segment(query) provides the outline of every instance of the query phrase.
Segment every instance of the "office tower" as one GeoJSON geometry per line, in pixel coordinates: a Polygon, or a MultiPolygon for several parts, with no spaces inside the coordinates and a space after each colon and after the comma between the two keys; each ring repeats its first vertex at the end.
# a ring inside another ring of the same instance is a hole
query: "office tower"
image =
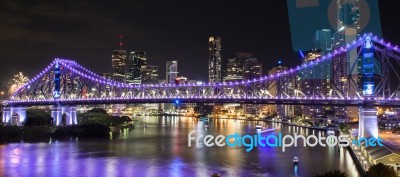
{"type": "Polygon", "coordinates": [[[245,80],[257,78],[261,77],[262,73],[262,64],[261,64],[257,62],[257,58],[245,58],[243,64],[243,79],[247,79],[245,80]]]}
{"type": "Polygon", "coordinates": [[[243,78],[243,62],[240,60],[235,56],[228,56],[226,60],[226,75],[223,80],[226,82],[228,82],[241,81],[243,78]]]}
{"type": "Polygon", "coordinates": [[[178,76],[178,61],[174,60],[176,61],[167,61],[166,64],[166,82],[167,84],[171,84],[175,83],[175,80],[178,76]]]}
{"type": "MultiPolygon", "coordinates": [[[[313,97],[319,97],[327,95],[327,90],[331,86],[327,85],[329,80],[326,76],[326,72],[323,72],[324,67],[323,63],[319,65],[316,65],[312,67],[307,68],[301,71],[299,76],[301,80],[300,79],[300,83],[301,92],[302,96],[313,97]]],[[[323,110],[323,106],[303,106],[302,115],[308,117],[317,117],[322,115],[323,110]]],[[[314,61],[322,56],[322,49],[317,50],[305,51],[306,55],[303,60],[303,64],[314,61]]]]}
{"type": "MultiPolygon", "coordinates": [[[[270,81],[268,91],[271,96],[276,97],[284,97],[286,92],[288,95],[292,95],[291,90],[293,90],[294,85],[293,81],[288,80],[282,81],[278,79],[279,80],[272,80],[270,81]]],[[[267,108],[270,110],[276,113],[277,113],[278,117],[281,118],[290,117],[294,116],[294,106],[292,105],[269,105],[270,108],[267,108]]],[[[275,67],[268,71],[268,75],[276,74],[281,73],[288,69],[287,67],[283,66],[283,64],[281,60],[279,60],[276,66],[277,67],[275,67]]]]}
{"type": "MultiPolygon", "coordinates": [[[[323,55],[331,51],[332,49],[332,39],[331,30],[329,29],[321,29],[323,30],[318,30],[315,32],[314,39],[314,43],[315,47],[314,50],[306,52],[304,53],[308,53],[307,59],[303,59],[305,60],[302,62],[307,62],[307,60],[314,60],[314,59],[323,55]]],[[[320,69],[322,80],[322,88],[323,96],[328,96],[328,94],[332,88],[331,89],[332,68],[332,61],[325,61],[318,64],[322,67],[320,69]]]]}
{"type": "Polygon", "coordinates": [[[262,64],[260,63],[255,64],[257,65],[252,66],[251,70],[252,74],[252,78],[254,79],[255,78],[260,78],[262,75],[263,74],[262,69],[262,64]]]}
{"type": "Polygon", "coordinates": [[[129,53],[129,57],[127,61],[126,74],[126,83],[131,84],[142,84],[142,73],[147,63],[146,54],[147,53],[138,51],[138,52],[133,51],[129,53]]]}
{"type": "MultiPolygon", "coordinates": [[[[248,80],[254,79],[255,78],[259,78],[261,75],[261,68],[262,70],[261,64],[257,63],[257,59],[255,58],[251,58],[251,54],[249,55],[242,55],[245,53],[240,53],[236,55],[238,56],[237,59],[244,58],[240,60],[244,61],[243,62],[243,79],[248,80]]],[[[261,107],[260,105],[252,104],[246,104],[244,105],[243,105],[245,112],[245,114],[256,115],[260,113],[260,111],[259,111],[261,107]]],[[[257,84],[257,86],[262,86],[258,84],[257,84]]]]}
{"type": "MultiPolygon", "coordinates": [[[[357,61],[357,50],[354,49],[342,54],[336,56],[333,60],[333,81],[337,89],[337,94],[340,96],[354,96],[356,90],[350,90],[349,84],[350,80],[349,75],[357,75],[357,69],[351,69],[351,65],[355,64],[357,61]]],[[[334,34],[333,41],[334,41],[333,48],[334,50],[346,45],[356,39],[356,29],[346,27],[334,34]]]]}
{"type": "Polygon", "coordinates": [[[243,63],[244,63],[243,66],[243,78],[247,80],[252,78],[252,67],[257,64],[257,59],[255,58],[246,58],[243,63]]]}
{"type": "Polygon", "coordinates": [[[322,53],[325,53],[331,51],[332,47],[332,34],[330,29],[323,29],[321,30],[317,30],[314,35],[314,49],[320,49],[322,53]]]}
{"type": "Polygon", "coordinates": [[[113,80],[121,82],[125,82],[126,58],[127,53],[126,50],[115,50],[113,51],[112,60],[112,70],[113,68],[112,76],[113,80]]]}
{"type": "Polygon", "coordinates": [[[239,52],[235,54],[237,55],[232,55],[225,57],[227,58],[225,62],[226,62],[226,74],[223,79],[223,80],[227,82],[232,81],[240,81],[244,79],[244,63],[246,60],[247,59],[252,57],[252,54],[250,53],[239,52]]]}
{"type": "Polygon", "coordinates": [[[359,0],[337,0],[337,29],[339,30],[344,28],[345,27],[353,28],[356,29],[357,33],[360,32],[360,17],[359,4],[359,0]]]}
{"type": "MultiPolygon", "coordinates": [[[[360,94],[360,90],[357,88],[360,87],[361,81],[361,76],[357,67],[350,67],[353,66],[357,66],[358,58],[356,49],[355,49],[334,57],[333,59],[332,66],[332,81],[335,86],[334,91],[335,96],[342,97],[354,97],[360,94]]],[[[337,0],[337,32],[333,34],[333,39],[332,50],[338,49],[343,46],[351,42],[356,39],[359,34],[360,30],[360,21],[359,4],[359,0],[337,0]]],[[[347,107],[335,107],[335,111],[337,116],[344,117],[346,116],[352,119],[358,117],[358,113],[357,108],[347,107]]]]}
{"type": "Polygon", "coordinates": [[[143,68],[142,77],[142,83],[145,84],[157,84],[158,82],[158,66],[152,65],[147,65],[143,68]]]}
{"type": "Polygon", "coordinates": [[[220,82],[222,78],[221,74],[221,38],[219,37],[209,37],[209,53],[208,68],[209,74],[208,72],[209,78],[209,82],[213,83],[216,82],[220,82]]]}

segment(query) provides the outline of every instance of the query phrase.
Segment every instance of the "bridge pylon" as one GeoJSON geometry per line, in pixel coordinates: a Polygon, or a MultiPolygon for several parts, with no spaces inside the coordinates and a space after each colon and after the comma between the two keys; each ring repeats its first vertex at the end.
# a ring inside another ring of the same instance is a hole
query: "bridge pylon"
{"type": "Polygon", "coordinates": [[[375,91],[374,74],[376,73],[375,68],[374,62],[375,58],[374,53],[374,48],[370,34],[364,37],[364,42],[361,48],[362,52],[362,69],[363,89],[363,93],[366,104],[359,108],[359,129],[358,136],[359,138],[364,137],[373,137],[378,138],[378,127],[377,112],[377,108],[374,108],[371,100],[374,100],[375,96],[375,91]]]}
{"type": "Polygon", "coordinates": [[[23,126],[25,122],[26,116],[26,107],[21,107],[5,106],[3,109],[3,123],[6,125],[12,125],[23,126]]]}
{"type": "Polygon", "coordinates": [[[51,115],[53,119],[55,125],[59,126],[60,125],[76,125],[77,123],[76,106],[52,106],[51,109],[51,115]]]}

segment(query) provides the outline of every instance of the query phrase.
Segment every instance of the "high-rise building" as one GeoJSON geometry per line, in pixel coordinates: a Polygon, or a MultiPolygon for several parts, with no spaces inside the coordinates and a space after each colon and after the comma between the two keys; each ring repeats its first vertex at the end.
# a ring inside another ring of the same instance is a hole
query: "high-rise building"
{"type": "Polygon", "coordinates": [[[261,76],[261,72],[262,73],[260,69],[262,69],[261,64],[257,63],[257,59],[252,57],[251,53],[238,52],[235,56],[228,56],[226,62],[226,76],[224,77],[224,81],[239,81],[243,79],[248,79],[253,78],[259,76],[261,76]]]}
{"type": "Polygon", "coordinates": [[[332,34],[330,29],[323,29],[321,30],[317,30],[314,35],[314,49],[320,49],[322,53],[324,53],[330,51],[332,48],[332,34]]]}
{"type": "MultiPolygon", "coordinates": [[[[286,81],[282,81],[278,79],[279,80],[274,80],[270,81],[268,91],[271,96],[276,97],[284,97],[285,93],[289,95],[293,94],[288,92],[295,89],[293,89],[294,85],[293,81],[288,80],[286,81]]],[[[268,105],[271,107],[267,109],[274,111],[274,112],[278,113],[276,114],[281,118],[294,116],[294,106],[292,105],[268,105]]],[[[281,73],[288,69],[287,67],[283,66],[282,62],[283,61],[279,60],[277,66],[268,71],[268,75],[276,74],[281,73]]]]}
{"type": "Polygon", "coordinates": [[[246,58],[243,63],[243,79],[247,79],[245,80],[257,78],[261,77],[262,73],[262,64],[261,64],[257,62],[257,58],[246,58]]]}
{"type": "MultiPolygon", "coordinates": [[[[301,81],[300,83],[301,93],[308,97],[313,97],[317,96],[318,97],[323,96],[325,97],[330,85],[328,84],[329,80],[326,76],[323,71],[324,67],[323,62],[322,64],[307,68],[301,71],[300,75],[301,81]]],[[[316,117],[322,114],[323,106],[303,106],[302,115],[308,117],[316,117]]],[[[306,63],[314,61],[322,56],[322,49],[308,51],[304,52],[307,53],[303,60],[303,63],[306,63]]]]}
{"type": "Polygon", "coordinates": [[[223,80],[226,82],[233,81],[241,81],[243,78],[243,63],[240,59],[235,56],[228,56],[226,60],[226,75],[223,80]]]}
{"type": "Polygon", "coordinates": [[[216,82],[220,82],[222,78],[222,76],[221,69],[222,71],[221,64],[221,38],[219,37],[215,37],[211,36],[210,38],[209,36],[209,51],[208,68],[209,74],[208,72],[209,78],[209,82],[213,83],[216,82]]]}
{"type": "MultiPolygon", "coordinates": [[[[351,96],[351,97],[355,96],[357,90],[351,89],[355,87],[350,87],[351,84],[349,84],[350,80],[350,75],[355,75],[357,78],[357,68],[353,69],[349,66],[356,64],[357,60],[357,50],[355,49],[342,54],[338,55],[333,58],[333,81],[336,88],[336,92],[340,97],[347,96],[351,96]]],[[[344,28],[335,33],[333,39],[334,43],[333,45],[333,49],[337,49],[351,42],[356,39],[357,32],[356,29],[344,27],[344,28]]]]}
{"type": "MultiPolygon", "coordinates": [[[[242,54],[242,57],[247,57],[240,60],[244,61],[243,62],[243,79],[248,80],[261,77],[262,71],[262,65],[258,63],[257,62],[257,58],[252,58],[250,53],[250,55],[244,56],[242,54]]],[[[261,106],[260,105],[252,104],[246,104],[244,105],[243,105],[245,112],[245,114],[255,115],[260,113],[261,106]]],[[[241,58],[239,54],[238,57],[239,60],[241,58]]],[[[256,85],[259,86],[261,85],[256,85]]]]}
{"type": "Polygon", "coordinates": [[[127,61],[126,74],[126,83],[131,84],[142,84],[142,73],[147,64],[146,53],[144,52],[137,52],[133,51],[129,53],[129,57],[127,61]]]}
{"type": "Polygon", "coordinates": [[[359,0],[337,0],[337,29],[339,30],[345,28],[343,27],[348,27],[356,29],[357,33],[360,32],[360,13],[359,8],[360,8],[359,4],[359,0]]]}
{"type": "MultiPolygon", "coordinates": [[[[357,66],[358,58],[356,49],[354,49],[340,55],[334,56],[332,64],[332,81],[334,86],[335,84],[334,92],[336,96],[343,97],[354,97],[360,94],[360,90],[358,90],[360,82],[361,84],[359,70],[357,67],[350,67],[353,66],[357,66]]],[[[356,39],[359,34],[360,30],[360,21],[359,4],[359,0],[337,0],[337,32],[333,34],[333,39],[332,50],[337,49],[351,42],[356,39]]],[[[353,119],[358,117],[358,112],[357,108],[353,107],[335,107],[336,115],[342,117],[346,116],[353,119]]]]}
{"type": "Polygon", "coordinates": [[[126,50],[115,50],[113,51],[112,60],[112,70],[113,68],[112,76],[113,80],[121,82],[125,82],[126,58],[127,53],[126,50]]]}
{"type": "Polygon", "coordinates": [[[171,84],[175,83],[175,80],[178,76],[178,61],[174,60],[175,61],[167,61],[166,64],[166,82],[167,84],[171,84]]]}
{"type": "Polygon", "coordinates": [[[145,84],[157,84],[158,82],[158,66],[152,65],[147,65],[143,68],[142,77],[142,83],[145,84]]]}
{"type": "Polygon", "coordinates": [[[263,74],[262,69],[262,64],[260,63],[255,64],[257,65],[252,66],[251,70],[252,72],[252,78],[260,78],[262,75],[263,74]]]}

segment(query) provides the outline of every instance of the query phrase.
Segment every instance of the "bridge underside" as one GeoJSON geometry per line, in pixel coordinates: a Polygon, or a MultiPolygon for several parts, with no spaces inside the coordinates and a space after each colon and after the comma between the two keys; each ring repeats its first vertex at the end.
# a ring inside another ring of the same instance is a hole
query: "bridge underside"
{"type": "MultiPolygon", "coordinates": [[[[51,109],[51,116],[53,119],[53,124],[58,126],[61,125],[76,125],[77,123],[76,106],[52,106],[51,109]]],[[[7,125],[13,125],[20,126],[24,125],[27,117],[26,111],[27,107],[25,106],[8,106],[3,108],[3,123],[7,125]]]]}

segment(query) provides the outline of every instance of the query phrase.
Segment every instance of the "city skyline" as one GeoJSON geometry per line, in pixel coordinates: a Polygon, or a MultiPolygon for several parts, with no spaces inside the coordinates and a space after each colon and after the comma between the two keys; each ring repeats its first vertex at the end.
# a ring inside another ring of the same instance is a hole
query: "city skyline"
{"type": "Polygon", "coordinates": [[[50,1],[38,3],[26,1],[4,2],[0,10],[0,21],[3,17],[5,27],[0,27],[0,41],[11,44],[0,49],[5,59],[0,69],[0,81],[8,82],[8,93],[0,88],[2,100],[0,130],[1,176],[75,176],[96,174],[110,176],[294,176],[324,176],[332,173],[355,177],[400,177],[400,37],[387,13],[390,9],[381,4],[380,9],[386,13],[378,13],[378,0],[304,0],[233,2],[225,1],[203,2],[181,2],[177,1],[159,2],[144,1],[92,2],[50,1]],[[272,149],[282,147],[281,151],[272,149]]]}
{"type": "MultiPolygon", "coordinates": [[[[175,33],[169,33],[171,29],[165,29],[165,32],[146,31],[142,33],[129,30],[127,24],[115,22],[120,27],[113,28],[105,26],[99,38],[93,34],[87,34],[89,30],[85,31],[80,25],[62,30],[59,28],[70,22],[76,22],[83,25],[94,25],[84,20],[91,19],[86,17],[81,21],[74,21],[67,15],[53,14],[55,9],[69,9],[74,3],[64,5],[56,4],[40,5],[33,3],[33,9],[26,15],[10,12],[20,12],[26,8],[24,4],[13,2],[4,4],[4,12],[7,17],[23,20],[31,19],[35,15],[39,15],[42,19],[52,20],[60,18],[66,20],[50,26],[38,23],[39,19],[32,19],[31,23],[27,22],[15,21],[15,23],[27,24],[26,26],[13,24],[9,26],[15,30],[2,29],[10,35],[1,39],[5,45],[0,49],[5,57],[9,60],[3,67],[0,79],[3,87],[11,76],[19,71],[24,71],[24,73],[31,77],[37,72],[37,68],[41,68],[55,57],[68,58],[78,61],[98,73],[111,72],[109,53],[118,47],[120,34],[124,34],[124,49],[131,51],[147,51],[149,64],[159,66],[160,78],[164,78],[163,73],[165,73],[163,66],[167,60],[176,59],[180,61],[180,74],[196,80],[207,81],[207,40],[209,36],[221,36],[223,45],[222,56],[233,54],[237,52],[251,52],[265,67],[264,72],[271,68],[265,63],[274,62],[281,58],[288,67],[301,63],[300,57],[290,49],[289,25],[287,21],[287,15],[286,2],[269,2],[276,7],[262,10],[256,4],[238,3],[228,3],[234,10],[243,7],[243,11],[250,11],[249,15],[242,16],[226,21],[221,20],[217,27],[207,27],[206,22],[195,24],[189,23],[194,27],[203,27],[195,30],[200,34],[185,39],[173,37],[174,35],[189,36],[185,30],[179,30],[175,33]],[[234,20],[247,21],[249,25],[255,25],[254,34],[239,31],[244,29],[246,25],[236,25],[239,29],[231,29],[234,20]],[[282,18],[277,20],[273,15],[275,27],[271,28],[265,23],[260,24],[261,19],[269,19],[273,13],[278,13],[282,18]],[[47,29],[47,35],[42,32],[32,35],[32,39],[24,40],[21,36],[21,30],[25,35],[43,28],[47,29]],[[79,39],[62,41],[66,36],[79,39]],[[268,14],[261,18],[256,12],[268,14]],[[23,47],[23,52],[12,52],[23,47]],[[283,42],[279,42],[276,36],[280,37],[283,42]],[[23,43],[22,47],[12,47],[23,43]],[[96,67],[89,64],[95,61],[96,67]],[[273,35],[280,30],[279,35],[273,35]],[[143,42],[144,38],[149,40],[143,42]]],[[[389,13],[381,10],[382,25],[384,37],[388,36],[396,43],[398,38],[390,28],[392,24],[388,22],[389,13]]],[[[188,11],[193,8],[190,4],[181,3],[178,7],[186,7],[188,16],[192,15],[204,21],[205,17],[199,17],[199,13],[192,14],[188,11]]],[[[105,22],[110,19],[127,15],[123,13],[117,14],[114,10],[122,7],[116,3],[110,12],[114,12],[105,22]]],[[[140,3],[131,5],[137,8],[145,8],[155,4],[140,3]]],[[[389,2],[380,2],[380,9],[391,8],[389,2]]],[[[227,19],[230,15],[223,15],[227,8],[223,8],[219,13],[221,19],[227,19]]],[[[96,4],[90,11],[105,8],[106,4],[96,4]]],[[[150,17],[155,22],[150,28],[161,25],[162,22],[155,20],[155,16],[150,17]]],[[[83,11],[74,6],[69,15],[83,11]]],[[[178,23],[186,19],[176,18],[173,23],[178,23]]],[[[217,6],[224,6],[224,2],[217,2],[217,6]]],[[[175,17],[181,15],[172,13],[168,14],[175,17]]],[[[8,19],[5,24],[11,23],[8,19]]],[[[261,6],[262,2],[256,2],[261,6]]],[[[154,8],[160,8],[160,4],[154,8]]],[[[83,7],[88,4],[82,3],[83,7]]]]}

